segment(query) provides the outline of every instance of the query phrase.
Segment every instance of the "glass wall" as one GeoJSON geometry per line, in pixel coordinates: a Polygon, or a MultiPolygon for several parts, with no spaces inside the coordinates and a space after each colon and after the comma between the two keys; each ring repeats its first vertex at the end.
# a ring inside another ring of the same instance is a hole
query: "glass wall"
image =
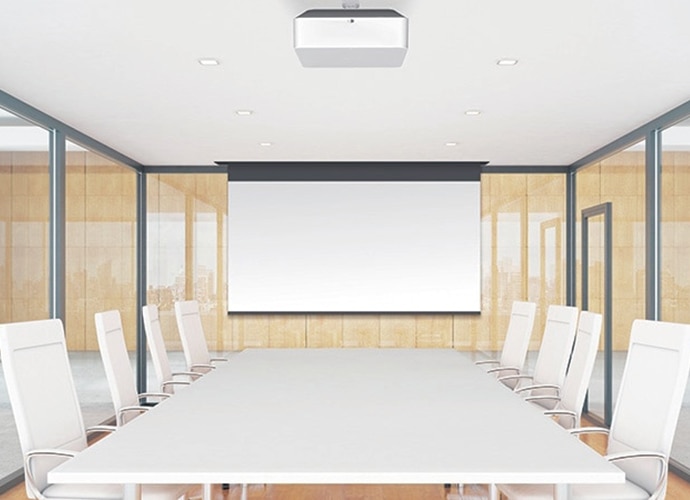
{"type": "MultiPolygon", "coordinates": [[[[565,303],[565,176],[558,174],[487,174],[482,176],[483,222],[483,308],[475,342],[469,343],[468,348],[496,352],[502,348],[513,300],[528,300],[537,303],[537,313],[527,361],[528,365],[533,365],[541,341],[548,305],[565,303]]],[[[462,322],[457,325],[456,338],[461,338],[464,327],[462,322]]]]}
{"type": "Polygon", "coordinates": [[[96,338],[94,313],[117,308],[120,312],[127,345],[133,360],[136,343],[136,172],[68,141],[66,159],[66,318],[65,323],[66,337],[79,398],[87,426],[98,423],[113,415],[113,409],[96,338]]]}
{"type": "MultiPolygon", "coordinates": [[[[662,184],[661,209],[661,320],[683,323],[690,323],[690,266],[688,262],[690,258],[690,119],[662,131],[662,167],[661,180],[662,184]]],[[[688,386],[677,429],[672,454],[673,458],[690,467],[690,388],[688,386]]]]}
{"type": "MultiPolygon", "coordinates": [[[[48,239],[49,231],[49,135],[47,131],[0,109],[0,323],[42,319],[49,318],[48,292],[49,288],[49,271],[48,267],[49,249],[48,239]]],[[[3,376],[0,370],[0,474],[0,478],[22,467],[21,454],[3,376]]]]}
{"type": "MultiPolygon", "coordinates": [[[[582,210],[607,202],[612,203],[612,262],[613,268],[612,291],[613,391],[612,402],[616,400],[617,386],[622,374],[633,320],[645,317],[645,149],[643,142],[578,171],[576,179],[577,197],[577,258],[578,306],[582,306],[582,268],[581,239],[582,210]]],[[[596,216],[589,221],[588,310],[604,313],[604,216],[596,216]]],[[[604,352],[600,352],[594,371],[589,394],[589,411],[603,419],[604,405],[604,352]]],[[[603,351],[603,331],[600,351],[603,351]]]]}
{"type": "Polygon", "coordinates": [[[210,347],[218,352],[238,350],[248,347],[452,347],[463,350],[498,351],[502,345],[513,300],[532,300],[540,305],[531,349],[538,349],[547,305],[564,303],[565,176],[561,174],[490,174],[482,176],[482,202],[483,302],[481,315],[239,315],[227,316],[225,303],[226,277],[225,271],[227,199],[226,174],[161,174],[147,176],[148,284],[147,301],[159,305],[163,332],[175,368],[183,368],[184,363],[172,305],[175,300],[195,298],[201,303],[205,331],[210,347]]]}
{"type": "MultiPolygon", "coordinates": [[[[231,324],[227,317],[227,310],[224,300],[226,287],[224,270],[225,224],[227,202],[226,174],[167,174],[147,175],[147,303],[159,305],[161,326],[173,367],[177,370],[185,369],[173,307],[174,301],[195,299],[199,301],[204,330],[210,349],[221,353],[232,348],[231,324]]],[[[152,366],[149,372],[150,381],[153,374],[152,366]]]]}

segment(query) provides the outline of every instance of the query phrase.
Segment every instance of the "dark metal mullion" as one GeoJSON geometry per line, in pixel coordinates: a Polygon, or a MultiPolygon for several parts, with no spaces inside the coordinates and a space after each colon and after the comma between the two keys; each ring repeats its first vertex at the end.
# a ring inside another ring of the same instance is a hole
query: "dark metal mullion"
{"type": "Polygon", "coordinates": [[[137,202],[136,245],[137,274],[136,278],[137,288],[136,292],[137,300],[137,310],[136,314],[137,320],[136,364],[137,370],[137,387],[140,394],[147,391],[147,371],[146,340],[143,322],[142,308],[147,303],[147,274],[146,270],[147,260],[147,226],[146,222],[147,214],[147,190],[146,175],[145,171],[136,173],[137,177],[137,202]]]}
{"type": "Polygon", "coordinates": [[[576,173],[572,171],[566,174],[566,305],[572,306],[576,306],[576,173]]]}
{"type": "Polygon", "coordinates": [[[613,349],[612,328],[612,294],[613,290],[612,283],[613,276],[612,271],[612,202],[608,202],[604,204],[605,234],[605,275],[604,279],[605,291],[605,349],[605,421],[607,426],[611,426],[613,409],[613,362],[612,353],[613,349]]]}
{"type": "Polygon", "coordinates": [[[651,320],[661,320],[661,299],[660,295],[661,265],[661,239],[660,235],[661,223],[661,150],[660,131],[656,129],[648,133],[646,141],[645,176],[645,188],[646,192],[645,201],[646,208],[645,221],[645,297],[646,305],[645,309],[646,319],[651,320]]]}
{"type": "Polygon", "coordinates": [[[66,278],[66,178],[66,137],[60,130],[52,130],[50,134],[50,190],[49,201],[50,205],[49,226],[49,317],[61,319],[65,324],[66,314],[65,294],[66,278]]]}

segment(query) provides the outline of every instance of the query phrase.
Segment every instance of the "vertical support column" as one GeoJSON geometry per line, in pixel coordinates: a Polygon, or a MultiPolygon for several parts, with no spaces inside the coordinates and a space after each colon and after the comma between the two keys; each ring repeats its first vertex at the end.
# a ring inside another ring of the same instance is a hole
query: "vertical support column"
{"type": "Polygon", "coordinates": [[[137,171],[137,202],[136,240],[137,298],[137,343],[136,359],[137,375],[137,386],[139,393],[146,392],[147,387],[146,339],[143,321],[142,308],[147,302],[147,195],[146,170],[137,171]]]}
{"type": "Polygon", "coordinates": [[[605,286],[604,290],[605,298],[605,341],[605,422],[609,428],[612,422],[613,406],[613,321],[613,257],[612,244],[613,240],[612,225],[612,203],[608,202],[604,203],[605,234],[605,286]]]}
{"type": "Polygon", "coordinates": [[[646,207],[645,216],[645,275],[646,319],[653,320],[661,320],[661,262],[661,240],[660,236],[661,222],[661,139],[659,130],[655,129],[649,132],[646,137],[645,180],[645,203],[646,207]]]}
{"type": "Polygon", "coordinates": [[[64,133],[58,130],[52,130],[50,136],[50,207],[49,240],[49,313],[51,318],[58,318],[65,322],[66,316],[66,260],[65,256],[66,248],[66,141],[64,133]]]}
{"type": "Polygon", "coordinates": [[[571,170],[566,176],[566,305],[571,306],[576,306],[576,170],[571,170]]]}

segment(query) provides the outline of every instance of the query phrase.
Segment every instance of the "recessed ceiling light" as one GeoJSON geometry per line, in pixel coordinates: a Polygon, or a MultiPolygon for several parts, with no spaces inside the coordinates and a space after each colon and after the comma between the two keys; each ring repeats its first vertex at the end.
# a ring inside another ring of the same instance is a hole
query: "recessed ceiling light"
{"type": "Polygon", "coordinates": [[[453,147],[457,146],[458,143],[456,142],[452,142],[453,141],[449,142],[447,142],[446,141],[445,146],[451,147],[453,147]]]}
{"type": "Polygon", "coordinates": [[[469,116],[476,116],[481,114],[481,110],[471,109],[466,111],[465,110],[465,114],[469,116]]]}
{"type": "Polygon", "coordinates": [[[517,59],[507,58],[503,58],[498,60],[497,60],[496,64],[500,66],[512,66],[517,65],[518,61],[517,59]]]}
{"type": "Polygon", "coordinates": [[[260,142],[259,145],[263,147],[269,147],[273,145],[273,143],[269,142],[260,142]]]}
{"type": "Polygon", "coordinates": [[[209,58],[202,58],[198,60],[199,64],[203,65],[204,66],[216,66],[220,64],[220,63],[217,59],[209,58]]]}
{"type": "Polygon", "coordinates": [[[253,114],[253,111],[251,110],[237,110],[236,113],[237,115],[244,116],[248,116],[253,114]]]}

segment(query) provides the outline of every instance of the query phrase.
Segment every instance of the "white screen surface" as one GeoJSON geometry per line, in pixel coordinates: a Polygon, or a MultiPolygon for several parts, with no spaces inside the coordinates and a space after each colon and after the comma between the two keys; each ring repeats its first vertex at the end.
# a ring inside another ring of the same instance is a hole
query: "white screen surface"
{"type": "Polygon", "coordinates": [[[228,234],[228,312],[478,312],[480,308],[480,182],[436,181],[296,181],[229,181],[228,234]]]}

